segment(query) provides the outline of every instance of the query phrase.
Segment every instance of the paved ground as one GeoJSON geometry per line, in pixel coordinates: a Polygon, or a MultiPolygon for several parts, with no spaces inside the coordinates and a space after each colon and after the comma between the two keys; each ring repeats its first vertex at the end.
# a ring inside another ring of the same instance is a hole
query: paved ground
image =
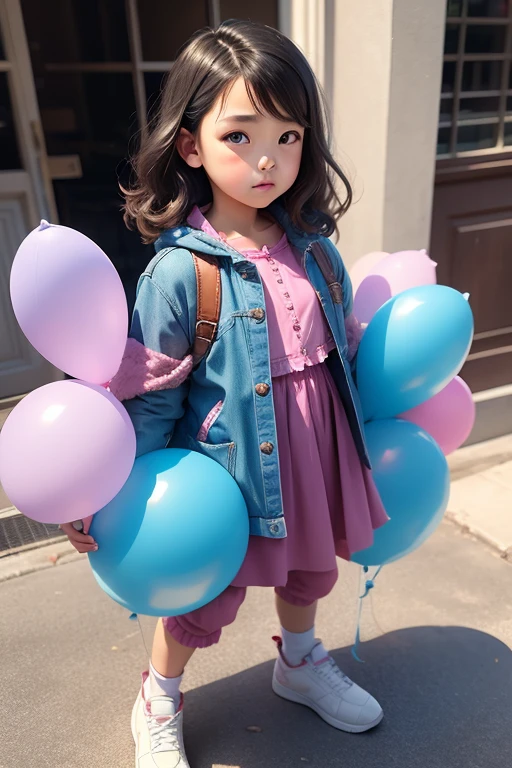
{"type": "MultiPolygon", "coordinates": [[[[269,689],[274,650],[269,636],[276,630],[270,590],[252,589],[236,623],[227,629],[221,644],[194,656],[186,681],[186,736],[192,768],[291,768],[297,766],[368,768],[490,768],[509,765],[512,748],[511,710],[512,648],[512,565],[491,549],[467,535],[447,521],[419,551],[383,571],[372,594],[373,605],[367,598],[363,618],[362,666],[350,656],[360,574],[356,566],[342,563],[340,583],[321,608],[318,631],[346,671],[380,698],[387,716],[377,731],[356,737],[333,730],[308,710],[276,698],[269,689]],[[261,733],[246,730],[252,724],[261,727],[261,733]]],[[[1,583],[2,619],[0,626],[3,672],[0,706],[0,764],[1,768],[132,768],[134,759],[128,720],[146,655],[137,624],[129,621],[127,613],[97,588],[84,556],[1,583]]],[[[151,640],[152,620],[142,621],[147,644],[151,640]]]]}
{"type": "MultiPolygon", "coordinates": [[[[274,652],[270,637],[276,631],[270,590],[251,589],[236,624],[226,629],[222,644],[196,654],[186,675],[186,736],[192,768],[290,768],[300,766],[367,768],[489,768],[509,766],[512,743],[512,435],[462,449],[451,457],[452,491],[446,521],[419,551],[383,571],[363,610],[361,654],[367,664],[357,664],[350,655],[356,619],[359,569],[343,562],[339,584],[321,608],[317,629],[344,669],[379,698],[385,709],[385,722],[373,733],[360,736],[345,735],[326,726],[310,711],[280,700],[271,693],[270,682],[274,652]],[[256,724],[262,732],[246,730],[256,724]]],[[[85,557],[77,555],[67,543],[58,542],[39,549],[0,558],[2,689],[0,700],[0,768],[127,768],[134,765],[129,725],[130,711],[147,657],[139,628],[118,605],[109,600],[96,585],[85,557]]],[[[153,621],[142,619],[143,636],[150,647],[153,621]]]]}
{"type": "Polygon", "coordinates": [[[452,482],[448,514],[449,518],[495,548],[512,561],[512,434],[497,439],[463,448],[449,457],[452,482]]]}

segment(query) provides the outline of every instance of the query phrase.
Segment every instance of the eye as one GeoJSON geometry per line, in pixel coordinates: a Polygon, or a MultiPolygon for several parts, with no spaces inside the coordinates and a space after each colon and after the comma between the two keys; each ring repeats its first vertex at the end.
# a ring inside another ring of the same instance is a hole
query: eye
{"type": "Polygon", "coordinates": [[[234,139],[231,143],[238,145],[244,143],[248,143],[248,138],[244,133],[240,132],[233,132],[229,134],[222,140],[227,141],[233,138],[234,137],[238,138],[241,137],[245,137],[247,140],[247,142],[243,142],[239,140],[234,139]]]}
{"type": "Polygon", "coordinates": [[[286,133],[282,135],[279,143],[291,144],[295,143],[301,139],[300,134],[291,131],[286,133]],[[289,141],[281,142],[281,141],[284,137],[288,137],[291,136],[295,138],[295,141],[289,141]]]}

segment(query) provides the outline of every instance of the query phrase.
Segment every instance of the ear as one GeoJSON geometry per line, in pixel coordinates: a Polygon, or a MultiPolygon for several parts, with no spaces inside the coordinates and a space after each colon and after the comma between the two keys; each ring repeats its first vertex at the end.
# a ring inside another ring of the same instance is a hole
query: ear
{"type": "Polygon", "coordinates": [[[176,148],[180,155],[187,164],[194,168],[202,167],[202,161],[199,155],[196,140],[191,132],[182,127],[176,142],[176,148]]]}

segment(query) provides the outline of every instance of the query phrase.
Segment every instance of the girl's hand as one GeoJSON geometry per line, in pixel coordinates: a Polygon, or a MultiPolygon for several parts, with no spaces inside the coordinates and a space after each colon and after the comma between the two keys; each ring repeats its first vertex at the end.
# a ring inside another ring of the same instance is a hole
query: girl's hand
{"type": "Polygon", "coordinates": [[[94,539],[91,536],[87,535],[90,527],[93,516],[90,516],[81,521],[77,521],[74,523],[64,523],[59,526],[68,537],[69,540],[78,552],[85,553],[98,550],[98,546],[94,539]]]}

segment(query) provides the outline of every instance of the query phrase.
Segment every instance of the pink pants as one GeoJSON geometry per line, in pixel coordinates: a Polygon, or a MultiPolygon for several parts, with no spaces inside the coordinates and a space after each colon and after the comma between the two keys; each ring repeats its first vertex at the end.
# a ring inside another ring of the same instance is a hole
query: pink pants
{"type": "MultiPolygon", "coordinates": [[[[230,586],[215,599],[201,608],[180,616],[164,618],[163,623],[165,628],[179,644],[193,648],[206,648],[220,641],[222,628],[232,623],[235,619],[238,611],[246,596],[246,587],[230,586]]],[[[275,587],[275,591],[284,601],[293,605],[305,607],[330,593],[338,579],[338,570],[334,570],[323,572],[289,571],[286,587],[275,587]]]]}

